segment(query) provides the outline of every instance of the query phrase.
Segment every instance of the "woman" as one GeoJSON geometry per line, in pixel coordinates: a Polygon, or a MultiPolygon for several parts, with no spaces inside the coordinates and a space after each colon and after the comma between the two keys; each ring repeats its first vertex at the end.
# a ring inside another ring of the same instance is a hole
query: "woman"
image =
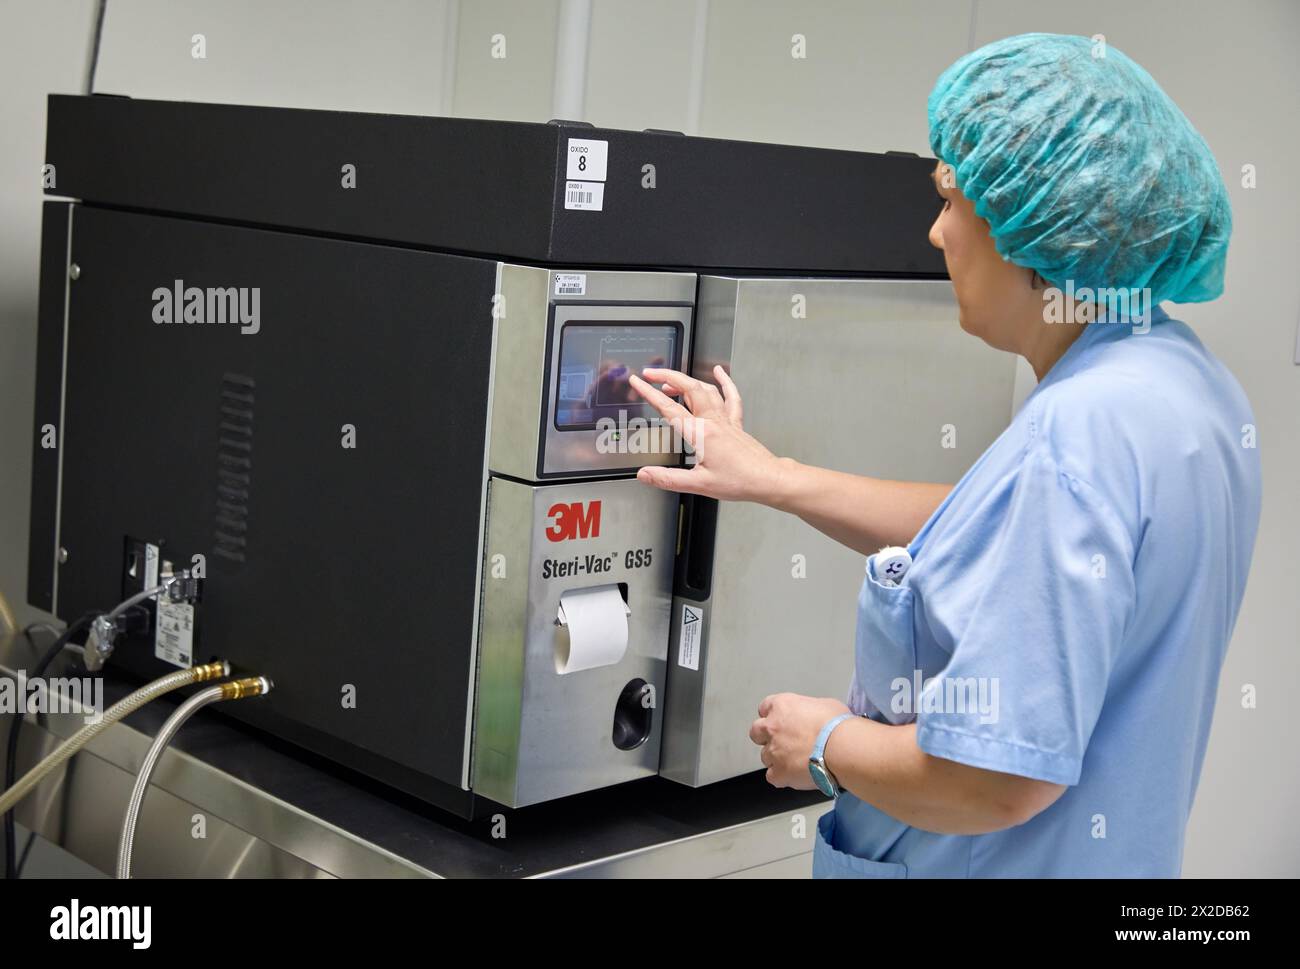
{"type": "Polygon", "coordinates": [[[741,394],[720,367],[716,387],[671,370],[651,369],[634,386],[697,447],[692,469],[644,468],[638,476],[651,486],[782,508],[869,557],[860,603],[851,703],[781,693],[762,700],[750,734],[772,785],[824,789],[837,799],[818,827],[813,874],[821,876],[1177,875],[1184,832],[1204,754],[1221,666],[1242,597],[1260,509],[1260,471],[1249,404],[1236,381],[1185,326],[1157,306],[1220,296],[1231,218],[1223,182],[1203,140],[1147,73],[1121,54],[1078,37],[1037,34],[1004,39],[964,57],[943,74],[928,101],[936,185],[943,204],[929,237],[944,252],[965,331],[1027,360],[1040,382],[1009,427],[955,486],[882,481],[810,467],[774,455],[743,431],[741,394]],[[926,684],[913,702],[915,670],[926,684]]]}

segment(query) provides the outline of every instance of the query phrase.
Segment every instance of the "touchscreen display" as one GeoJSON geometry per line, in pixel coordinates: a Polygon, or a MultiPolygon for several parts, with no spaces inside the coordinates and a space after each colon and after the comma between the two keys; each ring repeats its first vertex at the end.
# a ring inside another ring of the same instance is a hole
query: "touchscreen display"
{"type": "Polygon", "coordinates": [[[592,428],[602,418],[620,419],[649,418],[658,413],[631,388],[628,378],[648,367],[675,368],[679,323],[566,323],[562,328],[556,398],[556,427],[560,429],[592,428]]]}

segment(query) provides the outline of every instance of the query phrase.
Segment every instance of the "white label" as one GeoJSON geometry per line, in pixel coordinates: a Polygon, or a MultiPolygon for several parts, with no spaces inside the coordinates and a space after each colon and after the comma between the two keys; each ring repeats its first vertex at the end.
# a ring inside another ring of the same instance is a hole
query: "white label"
{"type": "Polygon", "coordinates": [[[573,295],[585,295],[586,274],[557,274],[555,276],[554,295],[560,296],[573,295]]]}
{"type": "Polygon", "coordinates": [[[157,615],[155,641],[155,654],[157,658],[183,668],[190,668],[193,664],[193,645],[194,605],[182,602],[172,602],[165,594],[157,598],[157,615]]]}
{"type": "Polygon", "coordinates": [[[693,670],[698,670],[699,666],[701,631],[703,622],[703,608],[684,604],[680,629],[678,662],[680,666],[693,670]]]}
{"type": "Polygon", "coordinates": [[[602,211],[603,207],[603,198],[604,184],[600,182],[588,182],[570,181],[566,183],[565,196],[565,209],[602,211]]]}
{"type": "Polygon", "coordinates": [[[568,144],[567,180],[605,181],[607,177],[608,142],[604,140],[590,140],[570,138],[568,144]]]}
{"type": "Polygon", "coordinates": [[[144,578],[142,591],[156,587],[159,583],[159,572],[160,550],[158,546],[151,544],[145,544],[144,578]]]}

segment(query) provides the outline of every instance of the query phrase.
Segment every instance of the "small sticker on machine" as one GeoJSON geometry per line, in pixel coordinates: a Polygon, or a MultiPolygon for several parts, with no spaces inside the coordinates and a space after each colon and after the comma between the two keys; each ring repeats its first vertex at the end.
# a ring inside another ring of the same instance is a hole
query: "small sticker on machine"
{"type": "Polygon", "coordinates": [[[604,182],[607,177],[608,141],[604,140],[569,138],[567,145],[567,153],[566,178],[573,179],[604,182]]]}
{"type": "Polygon", "coordinates": [[[183,668],[191,668],[193,663],[194,606],[188,603],[172,601],[164,594],[157,597],[157,613],[155,643],[155,654],[157,658],[183,668]]]}
{"type": "Polygon", "coordinates": [[[576,181],[567,181],[565,195],[565,209],[603,211],[603,199],[604,183],[598,182],[576,181]]]}
{"type": "Polygon", "coordinates": [[[160,552],[159,546],[152,544],[145,544],[144,584],[145,589],[157,587],[158,583],[160,552]]]}
{"type": "Polygon", "coordinates": [[[683,605],[680,631],[678,661],[679,666],[694,670],[699,670],[700,647],[703,612],[703,607],[683,605]]]}
{"type": "Polygon", "coordinates": [[[566,274],[556,273],[554,279],[554,295],[560,296],[569,295],[585,295],[586,279],[586,274],[566,274]]]}

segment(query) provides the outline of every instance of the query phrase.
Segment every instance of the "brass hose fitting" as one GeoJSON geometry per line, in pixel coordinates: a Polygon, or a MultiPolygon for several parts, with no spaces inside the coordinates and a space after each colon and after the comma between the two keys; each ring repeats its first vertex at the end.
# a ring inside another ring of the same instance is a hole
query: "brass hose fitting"
{"type": "Polygon", "coordinates": [[[269,692],[272,685],[266,677],[249,677],[218,684],[222,692],[221,700],[237,699],[261,695],[269,692]]]}
{"type": "Polygon", "coordinates": [[[214,662],[191,668],[191,672],[194,682],[203,682],[231,675],[228,661],[219,660],[214,662]]]}

